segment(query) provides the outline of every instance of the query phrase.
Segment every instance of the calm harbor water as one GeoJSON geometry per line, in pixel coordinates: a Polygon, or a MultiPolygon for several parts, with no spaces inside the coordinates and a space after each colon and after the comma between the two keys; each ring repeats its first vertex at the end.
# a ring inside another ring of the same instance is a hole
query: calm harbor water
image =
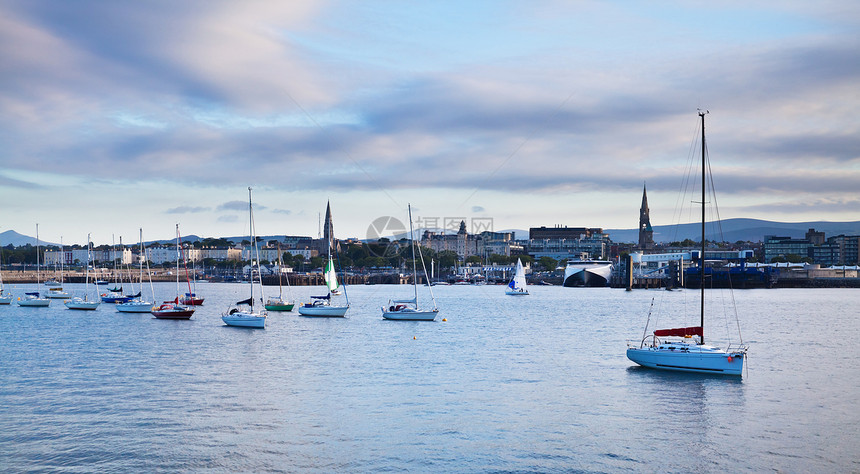
{"type": "MultiPolygon", "coordinates": [[[[271,313],[266,331],[223,327],[219,314],[230,302],[246,297],[247,285],[208,283],[197,288],[207,300],[190,321],[157,321],[149,315],[123,314],[104,304],[95,312],[70,311],[54,300],[48,309],[0,306],[0,470],[93,472],[187,471],[450,472],[527,471],[543,472],[700,471],[860,472],[860,430],[858,349],[860,291],[835,289],[757,290],[734,291],[744,338],[752,346],[744,379],[667,373],[637,367],[625,358],[626,339],[640,339],[653,297],[655,307],[695,307],[695,292],[531,287],[531,297],[507,297],[502,286],[434,287],[441,311],[436,322],[397,322],[382,320],[379,308],[391,297],[407,297],[412,287],[379,285],[348,287],[352,306],[346,319],[313,319],[293,313],[271,313]]],[[[301,287],[292,290],[299,302],[320,289],[301,287]]],[[[172,297],[173,284],[156,286],[160,298],[172,297]]],[[[723,322],[708,328],[718,339],[728,332],[723,322]]]]}

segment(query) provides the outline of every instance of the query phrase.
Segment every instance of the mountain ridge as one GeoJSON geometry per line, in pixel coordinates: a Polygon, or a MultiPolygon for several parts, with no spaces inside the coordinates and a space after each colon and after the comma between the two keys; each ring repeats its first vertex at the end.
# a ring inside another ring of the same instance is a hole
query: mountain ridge
{"type": "MultiPolygon", "coordinates": [[[[824,232],[826,237],[841,235],[860,235],[860,221],[831,222],[827,221],[813,221],[792,223],[745,218],[734,218],[721,221],[721,232],[714,221],[706,222],[706,240],[712,240],[734,242],[740,241],[763,242],[765,236],[772,235],[802,239],[810,228],[820,232],[824,232]]],[[[652,226],[654,233],[654,241],[660,243],[666,243],[688,239],[700,241],[701,229],[701,223],[687,223],[675,225],[660,225],[652,226]]],[[[610,236],[613,242],[638,242],[638,229],[604,229],[610,236]]]]}
{"type": "MultiPolygon", "coordinates": [[[[722,238],[717,238],[720,233],[713,221],[706,223],[706,239],[731,242],[743,241],[763,242],[766,235],[774,235],[795,238],[803,238],[809,229],[814,229],[819,232],[824,232],[826,237],[841,235],[860,235],[860,221],[846,221],[842,222],[818,221],[798,222],[794,223],[745,218],[734,218],[721,221],[722,238]]],[[[701,230],[701,223],[687,223],[675,225],[652,225],[655,243],[666,243],[688,239],[699,241],[701,230]]],[[[35,246],[35,238],[11,230],[0,233],[0,245],[5,246],[12,245],[16,247],[29,244],[35,246]]],[[[612,241],[618,243],[638,243],[638,228],[630,229],[604,229],[612,241]]],[[[528,231],[521,229],[506,229],[498,232],[513,232],[516,240],[528,240],[528,231]]],[[[182,242],[195,242],[203,239],[196,235],[181,236],[182,242]]],[[[263,240],[282,240],[286,235],[259,236],[263,240]]],[[[250,237],[235,236],[223,238],[236,242],[249,239],[250,237]]],[[[172,238],[144,242],[148,245],[155,242],[164,243],[174,242],[172,238]]],[[[40,241],[41,246],[59,246],[58,243],[40,241]]],[[[392,241],[407,236],[403,234],[388,236],[392,241]]],[[[417,229],[416,235],[421,235],[424,229],[417,229]]],[[[138,245],[135,243],[126,243],[126,246],[138,245]]]]}

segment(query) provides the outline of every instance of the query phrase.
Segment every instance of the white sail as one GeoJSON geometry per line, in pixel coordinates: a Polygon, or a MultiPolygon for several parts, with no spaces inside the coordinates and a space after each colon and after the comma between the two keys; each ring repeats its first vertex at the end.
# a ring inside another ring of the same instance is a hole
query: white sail
{"type": "Polygon", "coordinates": [[[524,268],[520,259],[518,259],[517,263],[516,272],[513,281],[514,285],[514,289],[524,289],[526,286],[526,280],[525,275],[524,268]]]}
{"type": "Polygon", "coordinates": [[[508,286],[508,290],[506,290],[506,294],[511,295],[527,295],[528,293],[526,286],[527,285],[526,281],[524,268],[520,259],[518,258],[516,270],[515,274],[508,286]]]}

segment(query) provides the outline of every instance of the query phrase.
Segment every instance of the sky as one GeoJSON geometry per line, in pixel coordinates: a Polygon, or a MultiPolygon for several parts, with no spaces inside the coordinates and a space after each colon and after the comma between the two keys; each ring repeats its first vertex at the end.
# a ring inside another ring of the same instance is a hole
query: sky
{"type": "Polygon", "coordinates": [[[637,228],[643,185],[647,185],[652,225],[672,224],[680,186],[699,124],[697,109],[706,109],[708,152],[722,216],[793,221],[860,221],[860,3],[841,0],[736,2],[448,1],[433,2],[361,1],[147,1],[143,2],[4,0],[0,7],[0,228],[34,236],[37,222],[42,241],[83,243],[90,232],[95,243],[135,242],[142,227],[145,240],[173,238],[178,223],[182,233],[208,237],[248,235],[248,186],[253,188],[255,234],[319,235],[319,216],[330,200],[336,238],[366,238],[379,217],[394,216],[404,223],[410,202],[416,226],[465,221],[470,230],[498,230],[560,225],[611,228],[637,228]]]}

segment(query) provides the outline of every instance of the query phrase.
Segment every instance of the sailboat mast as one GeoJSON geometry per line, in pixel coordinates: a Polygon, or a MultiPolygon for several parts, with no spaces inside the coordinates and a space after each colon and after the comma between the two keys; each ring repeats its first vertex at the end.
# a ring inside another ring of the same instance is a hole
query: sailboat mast
{"type": "Polygon", "coordinates": [[[176,303],[179,304],[179,272],[180,268],[179,266],[180,254],[181,250],[179,225],[177,222],[176,227],[176,240],[177,244],[176,271],[176,303]]]}
{"type": "Polygon", "coordinates": [[[254,284],[253,280],[254,262],[254,256],[258,256],[256,251],[257,247],[256,238],[254,234],[253,219],[252,203],[251,196],[251,187],[248,187],[249,195],[249,229],[250,233],[255,252],[255,254],[252,258],[250,272],[251,272],[250,276],[251,278],[250,305],[253,309],[253,288],[254,284]]]}
{"type": "Polygon", "coordinates": [[[37,285],[39,284],[40,278],[39,271],[40,273],[40,247],[39,234],[38,227],[39,229],[39,225],[37,222],[36,227],[36,233],[37,253],[36,251],[37,259],[37,264],[36,281],[37,285]]]}
{"type": "Polygon", "coordinates": [[[409,236],[410,240],[410,246],[412,251],[413,269],[413,278],[414,298],[417,307],[417,273],[415,253],[415,246],[413,236],[413,228],[411,212],[411,204],[408,204],[408,213],[410,228],[410,232],[409,236]]]}
{"type": "MultiPolygon", "coordinates": [[[[122,242],[122,236],[120,235],[119,240],[120,251],[118,281],[122,288],[123,274],[123,266],[122,266],[124,258],[123,259],[124,252],[124,248],[122,242]]],[[[133,284],[132,286],[132,292],[133,290],[133,284]]]]}
{"type": "Polygon", "coordinates": [[[84,301],[88,301],[88,297],[89,291],[88,292],[89,276],[90,254],[90,248],[91,248],[90,244],[91,234],[88,233],[87,238],[87,257],[85,267],[85,286],[84,301]]]}
{"type": "Polygon", "coordinates": [[[705,202],[706,171],[705,168],[706,162],[705,123],[704,117],[707,112],[698,111],[701,118],[702,136],[702,161],[701,196],[701,245],[700,268],[700,292],[701,296],[700,309],[700,325],[702,329],[702,335],[699,342],[704,345],[704,316],[705,294],[705,202]]]}
{"type": "Polygon", "coordinates": [[[143,283],[142,279],[143,273],[143,260],[145,257],[145,252],[142,239],[142,228],[139,228],[140,253],[139,256],[139,279],[141,296],[142,298],[142,291],[143,283]]]}

